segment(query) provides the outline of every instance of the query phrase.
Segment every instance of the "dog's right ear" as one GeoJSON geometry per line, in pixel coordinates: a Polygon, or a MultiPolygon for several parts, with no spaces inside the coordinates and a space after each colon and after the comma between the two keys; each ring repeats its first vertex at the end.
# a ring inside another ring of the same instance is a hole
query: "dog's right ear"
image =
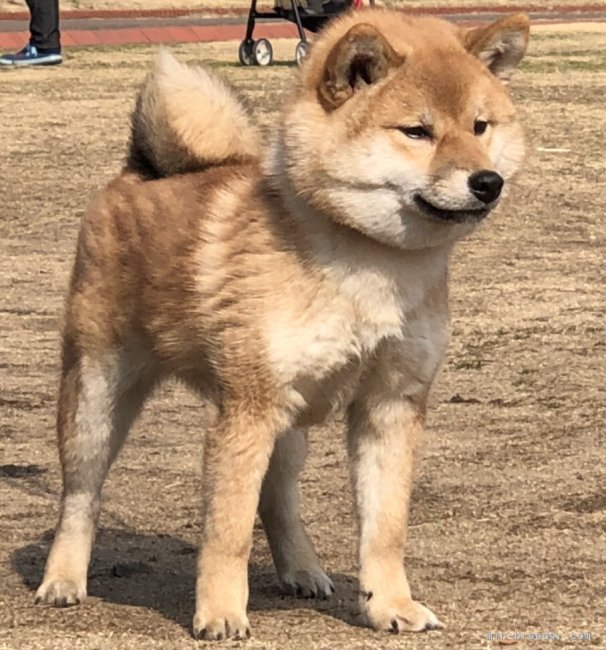
{"type": "Polygon", "coordinates": [[[399,56],[381,33],[370,24],[363,23],[354,26],[340,39],[330,52],[326,61],[324,72],[318,90],[318,98],[325,110],[331,112],[346,102],[360,89],[376,83],[387,76],[390,69],[398,66],[403,62],[403,58],[399,56]]]}

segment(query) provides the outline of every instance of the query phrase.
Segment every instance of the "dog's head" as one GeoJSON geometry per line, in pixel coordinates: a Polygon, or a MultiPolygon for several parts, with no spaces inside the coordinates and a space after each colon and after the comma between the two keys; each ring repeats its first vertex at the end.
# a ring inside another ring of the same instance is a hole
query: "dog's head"
{"type": "Polygon", "coordinates": [[[400,13],[376,10],[350,13],[328,27],[319,37],[302,69],[299,86],[287,109],[278,147],[279,167],[296,196],[339,223],[355,229],[383,243],[406,249],[430,247],[450,242],[470,232],[499,202],[505,183],[515,173],[524,155],[523,137],[505,85],[527,49],[529,22],[524,15],[509,16],[487,27],[465,30],[438,19],[405,17],[400,13]]]}

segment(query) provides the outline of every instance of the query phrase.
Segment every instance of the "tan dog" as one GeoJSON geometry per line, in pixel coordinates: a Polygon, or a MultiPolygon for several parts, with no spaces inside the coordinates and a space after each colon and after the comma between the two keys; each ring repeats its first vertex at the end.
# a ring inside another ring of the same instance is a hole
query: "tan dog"
{"type": "Polygon", "coordinates": [[[523,139],[504,85],[526,50],[529,21],[522,15],[505,18],[486,28],[465,30],[435,19],[377,10],[351,13],[332,23],[316,41],[284,111],[275,142],[264,155],[243,108],[224,83],[207,70],[186,68],[163,52],[137,100],[128,165],[97,199],[83,220],[67,306],[58,425],[64,487],[59,524],[37,600],[59,606],[77,603],[86,596],[87,572],[104,478],[144,400],[162,378],[175,374],[216,406],[216,422],[204,435],[203,532],[199,557],[194,634],[211,639],[249,636],[247,566],[256,511],[261,513],[282,588],[307,595],[329,595],[333,590],[299,518],[297,478],[306,456],[306,427],[323,419],[337,405],[347,405],[349,451],[360,524],[360,604],[368,624],[377,630],[418,631],[440,627],[432,611],[412,599],[403,564],[407,513],[414,455],[421,433],[428,391],[444,354],[448,338],[447,263],[454,242],[472,231],[498,202],[503,182],[514,174],[523,156],[523,139]]]}

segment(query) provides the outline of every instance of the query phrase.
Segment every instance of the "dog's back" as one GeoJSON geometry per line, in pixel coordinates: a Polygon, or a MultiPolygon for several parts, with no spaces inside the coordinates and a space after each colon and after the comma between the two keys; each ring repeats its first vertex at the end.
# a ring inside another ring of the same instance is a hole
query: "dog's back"
{"type": "Polygon", "coordinates": [[[260,223],[271,208],[272,196],[261,187],[260,150],[256,132],[242,103],[224,81],[207,69],[186,67],[162,49],[140,91],[131,120],[131,133],[125,168],[93,201],[82,221],[67,308],[64,337],[64,373],[69,372],[74,349],[110,349],[119,355],[128,352],[129,364],[148,367],[155,374],[174,373],[202,388],[200,377],[205,377],[204,391],[214,391],[214,378],[206,350],[218,347],[217,334],[247,318],[254,319],[255,307],[245,304],[251,292],[243,290],[238,301],[233,288],[250,276],[263,274],[261,260],[271,250],[281,255],[266,225],[260,223]],[[244,251],[256,261],[247,269],[244,251]]]}

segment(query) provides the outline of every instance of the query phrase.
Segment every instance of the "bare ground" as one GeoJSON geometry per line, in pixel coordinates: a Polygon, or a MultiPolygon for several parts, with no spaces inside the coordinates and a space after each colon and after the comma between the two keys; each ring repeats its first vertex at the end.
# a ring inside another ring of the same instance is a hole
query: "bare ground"
{"type": "MultiPolygon", "coordinates": [[[[400,638],[362,629],[356,616],[355,531],[340,422],[313,431],[310,458],[303,482],[305,520],[338,591],[334,601],[318,602],[279,596],[267,547],[259,528],[251,561],[251,619],[254,637],[245,647],[271,649],[498,648],[487,632],[558,633],[558,641],[516,641],[519,648],[604,647],[604,361],[602,255],[604,248],[604,32],[535,32],[531,53],[513,87],[530,140],[528,165],[502,209],[475,235],[461,244],[452,264],[453,342],[432,397],[427,435],[415,490],[407,562],[415,596],[432,607],[447,624],[445,631],[400,638]],[[572,641],[572,633],[590,634],[592,640],[572,641]]],[[[39,581],[55,521],[60,481],[53,429],[58,358],[58,327],[79,219],[90,196],[117,171],[124,152],[132,97],[151,56],[147,47],[71,50],[69,62],[59,69],[11,71],[0,76],[0,187],[0,546],[0,649],[191,648],[195,550],[200,524],[198,512],[199,454],[205,407],[179,386],[167,386],[147,408],[108,480],[89,586],[91,597],[82,607],[58,610],[33,606],[33,591],[39,581]]],[[[212,62],[250,96],[266,129],[274,123],[281,93],[295,72],[290,65],[248,70],[233,65],[236,44],[179,46],[180,59],[212,62]]],[[[292,60],[294,42],[276,42],[277,57],[292,60]]]]}

